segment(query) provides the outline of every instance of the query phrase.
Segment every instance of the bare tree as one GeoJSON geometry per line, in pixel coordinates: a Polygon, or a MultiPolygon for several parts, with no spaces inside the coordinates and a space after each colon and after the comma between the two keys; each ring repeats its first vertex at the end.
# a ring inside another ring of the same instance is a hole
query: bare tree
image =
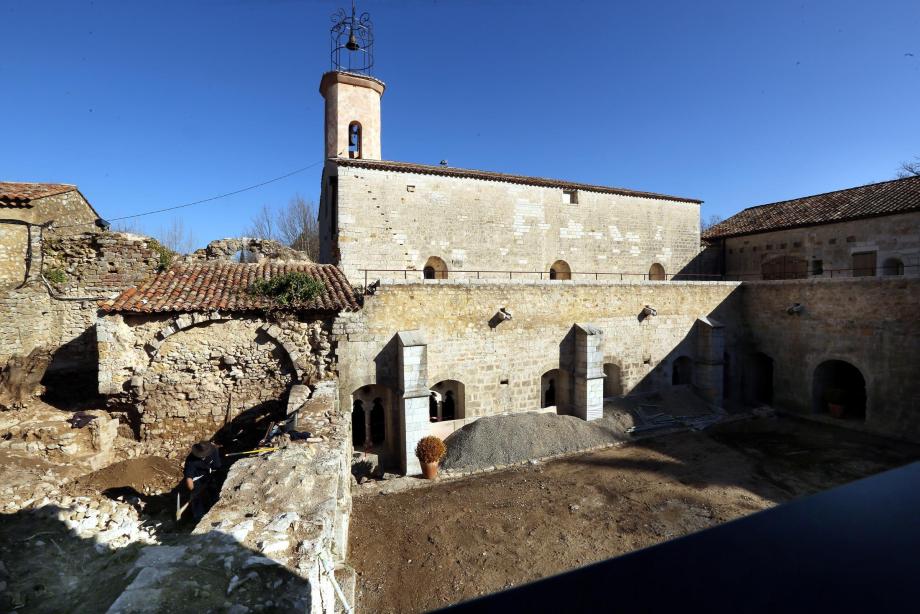
{"type": "Polygon", "coordinates": [[[129,220],[121,220],[115,223],[112,229],[115,232],[120,232],[147,236],[135,218],[129,220]]]}
{"type": "Polygon", "coordinates": [[[711,214],[708,218],[704,219],[701,218],[701,231],[705,231],[709,229],[723,221],[722,216],[715,214],[711,214]]]}
{"type": "Polygon", "coordinates": [[[159,228],[161,229],[154,235],[161,244],[174,252],[181,254],[185,254],[190,252],[194,249],[195,239],[191,230],[186,228],[181,218],[174,217],[168,226],[159,228]]]}
{"type": "Polygon", "coordinates": [[[920,176],[920,156],[915,156],[914,161],[908,161],[902,162],[897,172],[897,178],[905,178],[917,176],[920,176]]]}
{"type": "Polygon", "coordinates": [[[276,212],[266,205],[253,217],[245,232],[246,236],[257,238],[274,240],[284,244],[296,250],[305,252],[314,262],[319,258],[319,232],[316,208],[314,203],[305,199],[300,194],[295,194],[286,205],[276,212]]]}

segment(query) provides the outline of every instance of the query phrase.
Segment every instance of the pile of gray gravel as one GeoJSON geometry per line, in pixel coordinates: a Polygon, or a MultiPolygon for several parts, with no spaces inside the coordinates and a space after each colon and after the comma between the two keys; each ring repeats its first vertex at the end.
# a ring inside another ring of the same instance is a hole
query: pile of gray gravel
{"type": "Polygon", "coordinates": [[[442,469],[453,471],[472,471],[498,465],[504,465],[524,462],[531,459],[573,452],[592,447],[624,441],[626,437],[609,425],[590,422],[571,416],[532,412],[506,415],[484,417],[454,432],[445,440],[447,452],[441,463],[442,469]]]}

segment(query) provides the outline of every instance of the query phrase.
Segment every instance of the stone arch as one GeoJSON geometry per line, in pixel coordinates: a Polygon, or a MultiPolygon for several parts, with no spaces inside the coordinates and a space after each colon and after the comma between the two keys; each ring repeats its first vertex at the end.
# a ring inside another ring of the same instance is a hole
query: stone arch
{"type": "Polygon", "coordinates": [[[832,359],[821,362],[815,369],[812,378],[812,408],[814,413],[830,413],[836,417],[862,420],[866,418],[868,401],[867,382],[861,370],[849,362],[843,360],[832,359]]]}
{"type": "MultiPolygon", "coordinates": [[[[235,318],[230,314],[221,314],[217,311],[210,314],[199,313],[191,314],[183,314],[169,320],[167,324],[155,334],[153,339],[146,344],[145,348],[148,358],[147,364],[144,369],[138,372],[140,376],[152,364],[165,341],[171,336],[196,326],[217,322],[222,322],[234,320],[247,321],[240,318],[235,318]]],[[[282,348],[287,355],[296,372],[298,381],[303,381],[306,366],[302,361],[302,356],[296,347],[286,341],[282,337],[282,330],[278,325],[264,323],[258,326],[258,330],[262,331],[282,348]]]]}
{"type": "Polygon", "coordinates": [[[437,421],[447,421],[465,418],[465,387],[463,383],[457,380],[443,380],[430,387],[432,394],[436,395],[437,403],[437,421]]]}
{"type": "Polygon", "coordinates": [[[432,256],[428,258],[423,269],[423,274],[425,279],[448,279],[448,269],[444,260],[436,256],[432,256]]]}
{"type": "Polygon", "coordinates": [[[540,388],[539,407],[544,408],[555,407],[558,413],[565,413],[569,409],[570,385],[569,373],[561,369],[557,368],[546,371],[541,377],[540,382],[540,388]]]}
{"type": "Polygon", "coordinates": [[[680,356],[672,363],[672,385],[677,386],[688,386],[692,385],[693,379],[693,364],[692,359],[687,356],[680,356]]]}
{"type": "Polygon", "coordinates": [[[363,418],[364,422],[363,428],[352,424],[352,433],[354,438],[359,433],[364,434],[364,441],[358,444],[354,444],[355,449],[386,453],[394,451],[398,436],[396,421],[398,414],[398,397],[389,387],[378,384],[369,384],[354,390],[351,395],[352,408],[360,401],[363,413],[354,417],[363,418]]]}
{"type": "Polygon", "coordinates": [[[651,265],[648,275],[648,279],[652,281],[666,281],[666,273],[664,268],[661,264],[656,262],[651,265]]]}
{"type": "Polygon", "coordinates": [[[550,266],[549,277],[552,280],[571,280],[571,269],[568,263],[563,260],[557,260],[550,266]]]}
{"type": "Polygon", "coordinates": [[[143,374],[139,394],[141,434],[145,439],[158,439],[183,445],[202,438],[224,437],[225,431],[248,432],[251,427],[261,428],[263,436],[268,422],[284,418],[290,389],[299,381],[296,368],[289,354],[278,341],[248,320],[227,318],[201,321],[164,335],[155,349],[143,374]]]}
{"type": "Polygon", "coordinates": [[[899,276],[904,275],[904,265],[901,259],[894,257],[889,257],[884,260],[882,266],[882,276],[899,276]]]}

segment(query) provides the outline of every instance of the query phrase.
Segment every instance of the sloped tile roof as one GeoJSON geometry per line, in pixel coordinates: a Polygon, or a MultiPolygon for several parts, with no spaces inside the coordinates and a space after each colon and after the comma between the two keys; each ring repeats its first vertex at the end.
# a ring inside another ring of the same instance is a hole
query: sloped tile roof
{"type": "Polygon", "coordinates": [[[303,272],[322,282],[326,288],[319,296],[305,303],[286,306],[284,309],[331,312],[359,310],[356,293],[340,269],[333,265],[287,262],[251,263],[211,262],[200,264],[182,264],[176,265],[135,287],[127,289],[114,299],[99,302],[100,309],[107,312],[130,312],[139,313],[217,311],[227,312],[258,311],[279,307],[266,297],[250,294],[247,290],[256,279],[266,279],[290,272],[303,272]]]}
{"type": "Polygon", "coordinates": [[[710,228],[703,233],[702,239],[715,239],[812,225],[832,223],[877,216],[903,213],[920,210],[920,176],[877,183],[811,196],[748,208],[710,228]]]}
{"type": "Polygon", "coordinates": [[[393,161],[339,158],[330,159],[338,166],[373,169],[400,172],[485,180],[553,188],[582,190],[587,191],[700,204],[701,200],[606,186],[602,186],[552,179],[476,170],[393,161]]]}
{"type": "Polygon", "coordinates": [[[34,183],[6,182],[0,182],[0,206],[29,206],[30,201],[41,198],[76,190],[77,186],[66,184],[34,183]]]}

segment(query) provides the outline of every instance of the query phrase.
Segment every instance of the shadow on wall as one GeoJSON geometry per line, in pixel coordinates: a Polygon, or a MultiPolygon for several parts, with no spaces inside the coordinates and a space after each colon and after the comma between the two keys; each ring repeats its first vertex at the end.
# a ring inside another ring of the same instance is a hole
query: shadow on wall
{"type": "Polygon", "coordinates": [[[176,536],[169,546],[128,547],[115,549],[97,544],[95,540],[80,538],[57,518],[62,508],[48,506],[4,516],[0,522],[0,556],[7,567],[6,588],[0,595],[0,611],[57,612],[66,604],[80,604],[78,610],[87,612],[178,611],[228,611],[236,604],[256,609],[269,598],[277,611],[307,611],[311,593],[311,583],[279,565],[273,564],[260,553],[244,547],[231,536],[215,532],[199,535],[176,536]],[[200,564],[207,560],[223,562],[218,565],[200,564]],[[238,582],[248,574],[253,575],[246,582],[238,582]]]}
{"type": "Polygon", "coordinates": [[[95,326],[90,326],[77,337],[62,345],[53,354],[41,382],[46,388],[41,400],[59,409],[72,410],[98,403],[98,353],[95,326]]]}

